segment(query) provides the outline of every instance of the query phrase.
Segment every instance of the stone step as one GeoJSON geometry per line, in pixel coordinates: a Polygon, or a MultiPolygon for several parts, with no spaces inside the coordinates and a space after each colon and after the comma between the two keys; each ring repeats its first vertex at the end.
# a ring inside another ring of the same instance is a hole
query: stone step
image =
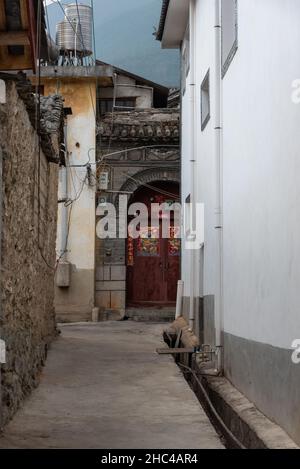
{"type": "Polygon", "coordinates": [[[125,315],[126,318],[131,320],[145,322],[173,322],[175,318],[175,308],[147,308],[143,309],[139,308],[127,308],[125,315]]]}

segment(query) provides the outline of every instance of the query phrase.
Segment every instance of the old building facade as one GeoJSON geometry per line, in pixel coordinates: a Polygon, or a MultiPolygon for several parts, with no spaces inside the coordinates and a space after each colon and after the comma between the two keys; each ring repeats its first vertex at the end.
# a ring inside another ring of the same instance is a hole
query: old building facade
{"type": "MultiPolygon", "coordinates": [[[[42,66],[40,82],[45,96],[59,91],[68,112],[65,129],[65,162],[60,168],[57,252],[59,263],[56,274],[55,293],[55,305],[58,322],[89,321],[93,319],[121,318],[124,314],[127,304],[127,240],[100,240],[96,235],[97,218],[96,213],[97,206],[104,199],[118,205],[118,197],[120,193],[134,196],[135,192],[150,184],[170,185],[168,198],[178,198],[180,177],[179,172],[179,115],[176,109],[167,109],[169,89],[98,61],[96,66],[42,66]],[[103,176],[107,177],[107,187],[103,188],[100,182],[103,176]]],[[[150,298],[149,304],[174,305],[176,298],[176,278],[179,274],[179,250],[177,274],[172,280],[173,290],[169,297],[150,298]]],[[[158,187],[155,192],[167,192],[158,187]]],[[[159,274],[161,269],[159,260],[157,267],[159,274]]],[[[167,270],[168,262],[166,258],[164,264],[167,270]]],[[[34,84],[37,78],[31,77],[34,84]]]]}
{"type": "Polygon", "coordinates": [[[112,69],[108,66],[87,67],[79,66],[44,66],[41,71],[41,82],[45,96],[58,92],[62,97],[68,113],[65,128],[65,154],[64,163],[60,166],[59,183],[59,198],[57,244],[57,254],[59,263],[56,274],[55,291],[55,305],[58,321],[67,321],[90,320],[95,303],[95,200],[96,186],[95,182],[96,166],[96,106],[97,86],[105,87],[112,83],[112,69]]]}
{"type": "MultiPolygon", "coordinates": [[[[147,204],[168,200],[174,202],[179,201],[180,167],[179,136],[179,115],[177,109],[145,109],[107,114],[100,122],[100,130],[97,147],[98,171],[100,181],[107,181],[106,187],[99,185],[97,204],[113,203],[116,208],[118,229],[120,224],[120,218],[125,214],[120,209],[120,196],[126,197],[128,205],[140,202],[147,204]]],[[[142,246],[131,239],[120,238],[103,240],[97,238],[96,245],[96,304],[105,318],[111,314],[122,317],[132,306],[149,307],[174,306],[176,299],[176,289],[179,272],[180,246],[169,256],[161,241],[150,240],[142,246]]]]}

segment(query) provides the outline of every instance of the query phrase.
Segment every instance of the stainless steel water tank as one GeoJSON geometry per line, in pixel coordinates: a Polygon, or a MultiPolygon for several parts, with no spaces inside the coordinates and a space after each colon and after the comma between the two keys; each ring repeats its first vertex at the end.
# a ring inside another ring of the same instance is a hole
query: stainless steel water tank
{"type": "Polygon", "coordinates": [[[93,41],[92,34],[93,24],[92,9],[89,5],[79,4],[70,4],[65,7],[65,19],[61,22],[57,24],[57,28],[56,43],[60,50],[72,51],[76,51],[85,56],[92,54],[93,46],[92,47],[93,41]]]}

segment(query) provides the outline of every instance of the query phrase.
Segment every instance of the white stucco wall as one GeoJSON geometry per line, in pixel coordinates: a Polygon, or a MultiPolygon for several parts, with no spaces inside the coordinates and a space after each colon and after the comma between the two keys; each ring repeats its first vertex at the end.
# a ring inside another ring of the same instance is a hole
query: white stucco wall
{"type": "Polygon", "coordinates": [[[225,330],[232,334],[284,348],[290,348],[292,342],[300,333],[300,295],[299,290],[300,268],[300,219],[298,212],[300,197],[300,161],[299,157],[300,139],[299,125],[300,119],[300,107],[291,102],[292,81],[300,75],[300,58],[297,46],[300,40],[299,18],[300,14],[300,2],[296,0],[239,0],[239,49],[223,81],[224,105],[224,308],[225,330]]]}
{"type": "MultiPolygon", "coordinates": [[[[224,330],[237,336],[284,348],[290,348],[292,341],[299,335],[300,325],[299,305],[300,253],[300,219],[296,213],[300,197],[300,162],[298,153],[300,146],[300,105],[293,104],[291,98],[293,81],[300,76],[300,59],[296,45],[300,39],[298,20],[300,12],[300,1],[288,0],[283,4],[282,0],[239,0],[239,48],[223,81],[223,137],[224,227],[223,231],[224,245],[223,273],[224,285],[224,330]]],[[[209,0],[197,0],[196,5],[196,123],[197,141],[196,200],[205,204],[204,295],[215,295],[217,271],[215,216],[215,195],[216,179],[214,157],[214,23],[214,3],[209,0]],[[202,81],[209,68],[211,79],[211,119],[205,130],[201,133],[201,119],[200,90],[202,81]]],[[[182,195],[183,201],[190,192],[191,182],[190,159],[191,154],[190,129],[191,124],[189,90],[189,81],[182,105],[182,195]]],[[[183,251],[182,277],[186,284],[185,295],[189,295],[189,253],[183,251]]]]}
{"type": "MultiPolygon", "coordinates": [[[[203,292],[207,296],[215,293],[216,268],[215,243],[216,243],[215,222],[215,176],[214,151],[214,98],[212,94],[211,107],[211,118],[203,132],[201,130],[201,83],[210,69],[210,85],[213,90],[214,64],[211,59],[214,55],[214,10],[210,0],[203,0],[196,3],[195,20],[196,24],[195,51],[195,112],[194,130],[196,134],[194,156],[192,152],[191,131],[192,122],[191,81],[191,74],[189,74],[186,85],[186,91],[182,98],[182,200],[184,201],[191,191],[192,180],[191,161],[193,157],[197,160],[194,164],[195,172],[195,201],[205,205],[205,236],[204,259],[204,276],[202,281],[199,276],[200,264],[200,253],[196,251],[187,251],[183,248],[182,259],[182,278],[185,283],[185,296],[190,295],[190,260],[192,255],[195,260],[195,278],[194,291],[196,296],[203,292]]],[[[191,52],[193,49],[193,38],[191,34],[191,52]]]]}

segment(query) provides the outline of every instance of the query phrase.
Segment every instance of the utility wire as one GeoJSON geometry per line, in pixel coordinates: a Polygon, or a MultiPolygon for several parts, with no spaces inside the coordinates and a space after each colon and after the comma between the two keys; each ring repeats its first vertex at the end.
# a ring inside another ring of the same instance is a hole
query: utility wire
{"type": "Polygon", "coordinates": [[[55,1],[53,2],[58,4],[64,14],[64,16],[70,25],[73,30],[75,34],[79,40],[83,49],[85,49],[84,44],[81,39],[76,29],[72,23],[72,22],[68,16],[67,14],[66,16],[65,10],[60,0],[52,0],[55,1]]]}
{"type": "Polygon", "coordinates": [[[78,21],[80,32],[81,37],[82,41],[83,52],[85,52],[86,48],[84,42],[84,40],[82,32],[82,28],[80,14],[79,9],[78,0],[76,0],[76,9],[77,11],[78,21]]]}
{"type": "MultiPolygon", "coordinates": [[[[57,3],[61,9],[64,14],[64,16],[70,25],[81,44],[84,51],[86,49],[83,40],[82,30],[80,21],[80,17],[78,18],[79,22],[80,29],[81,33],[81,39],[79,34],[76,30],[76,29],[72,23],[72,22],[66,13],[60,1],[61,0],[55,0],[55,3],[57,3]]],[[[91,84],[89,84],[89,86],[91,101],[95,118],[95,120],[97,120],[96,111],[94,103],[92,90],[91,88],[91,84]]],[[[90,66],[86,64],[85,66],[87,67],[90,66]]],[[[96,62],[96,57],[95,59],[95,64],[96,62]]],[[[77,0],[76,3],[78,5],[77,0]]]]}
{"type": "MultiPolygon", "coordinates": [[[[147,146],[143,146],[125,149],[119,150],[118,151],[102,155],[102,159],[98,160],[94,163],[87,162],[87,163],[79,165],[70,165],[73,167],[84,167],[88,165],[89,164],[93,165],[97,164],[102,163],[105,158],[116,155],[121,154],[127,151],[133,151],[145,149],[154,148],[179,148],[179,145],[149,145],[147,146]]],[[[91,151],[91,150],[92,149],[88,150],[91,151]]]]}
{"type": "Polygon", "coordinates": [[[36,115],[35,113],[36,121],[36,125],[38,148],[38,164],[37,177],[38,178],[34,177],[34,186],[37,181],[38,187],[38,193],[37,197],[38,201],[38,218],[37,235],[37,239],[38,249],[42,259],[48,268],[55,270],[48,262],[45,257],[41,248],[40,243],[41,202],[40,198],[41,194],[41,190],[40,186],[41,180],[41,96],[40,92],[41,82],[41,39],[42,17],[42,4],[39,0],[37,11],[37,30],[36,45],[37,65],[38,79],[36,85],[36,94],[35,98],[36,102],[36,115]]]}

